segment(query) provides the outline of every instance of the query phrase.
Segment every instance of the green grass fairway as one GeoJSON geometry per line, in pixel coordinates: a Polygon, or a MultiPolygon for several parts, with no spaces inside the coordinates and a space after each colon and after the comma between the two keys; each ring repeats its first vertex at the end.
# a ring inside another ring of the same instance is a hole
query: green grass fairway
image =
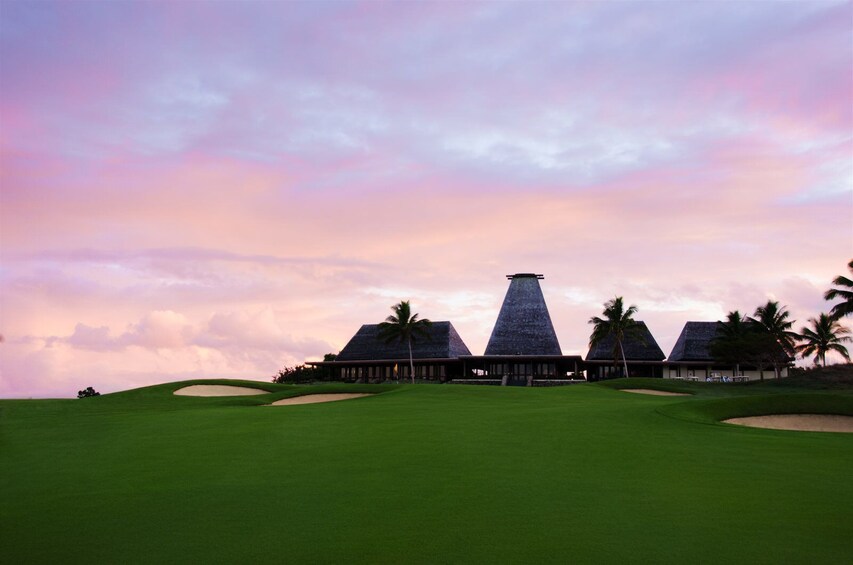
{"type": "Polygon", "coordinates": [[[539,389],[437,385],[330,385],[309,388],[236,381],[268,390],[268,395],[220,398],[176,397],[171,392],[189,383],[174,383],[81,400],[0,400],[0,563],[589,563],[844,563],[853,557],[853,434],[773,431],[718,424],[718,418],[798,408],[853,415],[851,388],[803,388],[782,383],[717,385],[634,380],[539,389]],[[319,392],[382,392],[376,396],[325,404],[273,407],[261,405],[309,390],[319,392]],[[620,392],[622,386],[690,391],[693,397],[658,397],[620,392]]]}

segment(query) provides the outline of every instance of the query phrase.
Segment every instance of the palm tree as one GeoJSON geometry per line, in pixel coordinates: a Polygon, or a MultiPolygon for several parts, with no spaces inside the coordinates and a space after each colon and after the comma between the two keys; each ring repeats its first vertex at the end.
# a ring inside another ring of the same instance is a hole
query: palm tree
{"type": "MultiPolygon", "coordinates": [[[[833,280],[833,284],[847,288],[832,288],[824,294],[825,300],[832,300],[838,298],[844,299],[841,303],[834,305],[830,312],[831,316],[836,319],[853,314],[853,280],[842,275],[837,277],[833,280]]],[[[848,264],[848,268],[853,274],[853,259],[848,264]]]]}
{"type": "Polygon", "coordinates": [[[410,301],[403,301],[391,307],[394,314],[387,317],[385,321],[379,324],[379,335],[387,344],[393,341],[406,342],[408,347],[412,384],[415,379],[412,351],[412,342],[419,336],[429,337],[428,331],[433,322],[427,319],[419,319],[418,314],[411,314],[410,301]]]}
{"type": "Polygon", "coordinates": [[[800,334],[800,340],[804,342],[796,347],[804,358],[809,355],[815,354],[814,360],[816,365],[820,360],[825,368],[826,364],[825,356],[827,352],[834,351],[838,353],[849,362],[850,358],[846,348],[841,342],[851,341],[849,329],[843,326],[830,314],[821,313],[818,319],[812,318],[807,320],[812,324],[811,328],[803,327],[800,334]]]}
{"type": "Polygon", "coordinates": [[[634,304],[625,309],[622,297],[616,297],[604,304],[603,319],[597,316],[590,318],[589,323],[594,326],[590,339],[590,349],[606,338],[612,336],[614,340],[613,356],[615,366],[621,354],[626,378],[628,375],[628,369],[623,344],[625,338],[639,335],[639,328],[636,321],[632,317],[638,310],[634,304]]]}
{"type": "Polygon", "coordinates": [[[754,317],[748,318],[748,321],[756,324],[768,333],[771,334],[787,354],[792,355],[795,350],[795,342],[799,339],[799,335],[791,330],[795,320],[789,320],[790,313],[787,310],[787,306],[780,306],[778,301],[768,301],[767,304],[758,307],[754,313],[754,317]]]}
{"type": "Polygon", "coordinates": [[[747,320],[746,316],[741,315],[739,311],[735,310],[728,313],[726,319],[726,321],[721,323],[721,334],[726,337],[739,337],[745,334],[750,328],[749,322],[747,320]]]}
{"type": "Polygon", "coordinates": [[[720,322],[720,332],[711,342],[711,352],[714,357],[722,360],[727,363],[735,363],[735,375],[739,374],[739,363],[745,357],[747,345],[746,340],[752,325],[739,311],[735,310],[728,313],[725,322],[720,322]]]}

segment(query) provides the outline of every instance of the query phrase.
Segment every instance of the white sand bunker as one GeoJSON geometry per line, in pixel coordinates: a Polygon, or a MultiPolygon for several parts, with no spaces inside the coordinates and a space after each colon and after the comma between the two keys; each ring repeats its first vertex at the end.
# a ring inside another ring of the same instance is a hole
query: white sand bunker
{"type": "Polygon", "coordinates": [[[335,393],[331,394],[312,394],[288,398],[276,401],[270,404],[271,406],[294,405],[317,403],[330,402],[368,396],[373,396],[369,393],[335,393]]]}
{"type": "Polygon", "coordinates": [[[181,396],[215,397],[228,396],[241,396],[267,394],[268,392],[264,390],[254,388],[226,385],[192,385],[176,390],[173,394],[181,396]]]}
{"type": "Polygon", "coordinates": [[[624,392],[636,393],[641,394],[661,396],[692,396],[688,393],[683,393],[671,392],[649,389],[620,389],[624,392]]]}
{"type": "Polygon", "coordinates": [[[771,415],[728,419],[723,422],[732,424],[769,429],[805,431],[836,432],[853,433],[853,416],[818,414],[787,414],[785,415],[771,415]]]}

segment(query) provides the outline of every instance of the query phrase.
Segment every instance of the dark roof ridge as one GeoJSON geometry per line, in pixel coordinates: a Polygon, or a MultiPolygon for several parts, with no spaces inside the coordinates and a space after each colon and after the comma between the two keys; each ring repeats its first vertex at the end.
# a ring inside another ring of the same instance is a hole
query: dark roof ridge
{"type": "MultiPolygon", "coordinates": [[[[339,353],[336,361],[358,361],[378,359],[408,359],[408,345],[397,341],[387,343],[379,336],[379,324],[363,324],[339,353]]],[[[412,342],[412,354],[414,359],[442,359],[457,358],[461,355],[471,355],[470,351],[450,321],[434,321],[429,328],[427,336],[414,338],[412,342]]]]}
{"type": "Polygon", "coordinates": [[[722,324],[720,321],[687,321],[684,326],[667,360],[671,362],[686,361],[712,361],[713,359],[710,353],[710,343],[717,335],[722,324]]]}

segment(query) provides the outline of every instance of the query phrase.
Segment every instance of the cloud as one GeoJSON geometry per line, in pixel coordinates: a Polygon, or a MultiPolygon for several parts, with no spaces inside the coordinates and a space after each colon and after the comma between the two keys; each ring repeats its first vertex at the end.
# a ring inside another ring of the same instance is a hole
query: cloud
{"type": "Polygon", "coordinates": [[[79,322],[71,335],[45,338],[29,337],[29,341],[43,339],[46,346],[52,346],[57,342],[79,349],[95,351],[122,351],[129,347],[137,347],[153,351],[182,349],[197,347],[218,351],[227,356],[240,354],[247,351],[266,351],[272,356],[279,356],[300,362],[307,357],[330,351],[333,347],[321,340],[296,339],[284,329],[278,315],[270,307],[256,312],[233,312],[215,313],[205,322],[194,324],[183,314],[169,310],[149,312],[137,322],[129,325],[127,330],[114,337],[107,326],[92,327],[79,322]]]}
{"type": "Polygon", "coordinates": [[[81,349],[87,349],[97,351],[104,351],[114,349],[118,346],[117,340],[111,337],[109,327],[105,326],[95,327],[91,327],[79,322],[75,327],[73,334],[65,338],[65,342],[73,347],[81,349]]]}
{"type": "Polygon", "coordinates": [[[118,338],[118,342],[122,344],[142,347],[150,349],[174,349],[184,347],[191,341],[196,331],[185,316],[173,311],[157,311],[149,313],[138,323],[132,326],[118,338]]]}
{"type": "Polygon", "coordinates": [[[83,323],[77,323],[73,332],[69,337],[52,337],[74,348],[97,351],[116,351],[135,346],[153,350],[164,349],[179,349],[191,344],[197,331],[185,316],[176,312],[167,310],[150,312],[137,322],[128,326],[126,331],[117,336],[112,336],[108,326],[91,327],[83,323]]]}
{"type": "Polygon", "coordinates": [[[256,312],[234,312],[216,313],[209,319],[206,329],[195,342],[199,345],[208,346],[229,351],[252,349],[279,352],[287,352],[292,358],[301,359],[310,356],[317,356],[320,351],[327,352],[333,348],[325,341],[313,339],[296,339],[285,328],[279,316],[270,307],[256,312]]]}

